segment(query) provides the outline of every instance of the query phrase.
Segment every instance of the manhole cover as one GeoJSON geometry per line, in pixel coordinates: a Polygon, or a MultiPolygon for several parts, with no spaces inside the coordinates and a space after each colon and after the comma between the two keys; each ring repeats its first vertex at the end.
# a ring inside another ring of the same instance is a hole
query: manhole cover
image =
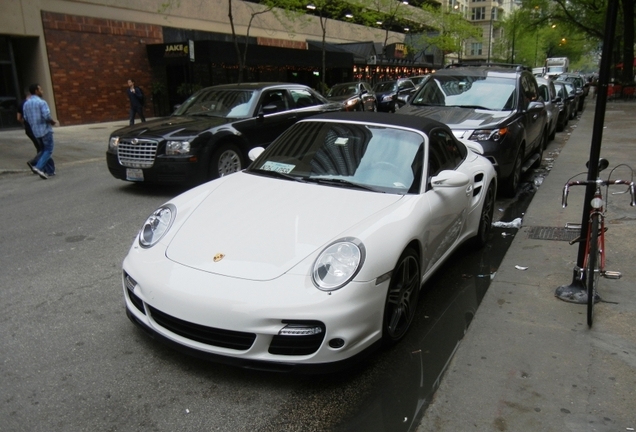
{"type": "Polygon", "coordinates": [[[549,227],[535,226],[529,228],[528,233],[528,238],[534,239],[545,240],[568,241],[576,239],[580,234],[580,229],[565,228],[555,227],[549,227]]]}

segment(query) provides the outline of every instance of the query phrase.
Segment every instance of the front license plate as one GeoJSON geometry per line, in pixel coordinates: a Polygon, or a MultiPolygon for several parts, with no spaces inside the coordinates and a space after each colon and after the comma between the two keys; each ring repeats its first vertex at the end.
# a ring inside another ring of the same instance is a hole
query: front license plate
{"type": "Polygon", "coordinates": [[[144,179],[143,173],[142,169],[132,169],[128,168],[127,170],[126,168],[126,179],[130,181],[143,181],[144,179]]]}

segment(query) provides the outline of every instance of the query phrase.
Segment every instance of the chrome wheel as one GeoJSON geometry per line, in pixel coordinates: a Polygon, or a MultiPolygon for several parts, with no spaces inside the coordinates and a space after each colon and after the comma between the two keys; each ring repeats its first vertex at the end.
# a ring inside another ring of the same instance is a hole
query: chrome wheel
{"type": "Polygon", "coordinates": [[[211,179],[213,179],[237,172],[243,169],[243,164],[242,157],[237,148],[233,145],[224,145],[219,148],[212,158],[210,165],[210,170],[209,174],[211,179]]]}

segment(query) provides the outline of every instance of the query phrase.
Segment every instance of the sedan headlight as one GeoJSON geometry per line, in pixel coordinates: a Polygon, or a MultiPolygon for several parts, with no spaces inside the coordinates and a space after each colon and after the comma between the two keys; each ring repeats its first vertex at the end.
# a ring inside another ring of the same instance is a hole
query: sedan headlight
{"type": "Polygon", "coordinates": [[[119,137],[115,136],[111,136],[109,142],[109,151],[116,151],[118,147],[119,141],[119,137]]]}
{"type": "Polygon", "coordinates": [[[168,141],[166,145],[166,155],[182,155],[190,153],[190,141],[168,141]]]}
{"type": "Polygon", "coordinates": [[[394,95],[392,94],[388,95],[386,95],[382,97],[382,102],[390,102],[392,99],[393,101],[394,95]]]}
{"type": "Polygon", "coordinates": [[[176,207],[171,204],[167,204],[160,207],[145,221],[139,234],[139,242],[142,247],[149,248],[155,245],[167,232],[170,228],[176,216],[176,207]]]}
{"type": "Polygon", "coordinates": [[[336,290],[342,287],[354,278],[363,264],[365,257],[365,249],[363,244],[359,240],[352,238],[343,238],[331,244],[324,249],[314,263],[312,273],[312,278],[313,282],[317,288],[326,291],[331,291],[336,290]]]}

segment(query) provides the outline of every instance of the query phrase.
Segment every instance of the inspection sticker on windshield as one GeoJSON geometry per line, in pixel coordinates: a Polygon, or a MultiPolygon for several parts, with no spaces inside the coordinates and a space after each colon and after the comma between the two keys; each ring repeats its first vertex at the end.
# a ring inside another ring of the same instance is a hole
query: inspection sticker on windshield
{"type": "Polygon", "coordinates": [[[340,137],[335,140],[335,145],[346,145],[349,139],[348,138],[340,137]]]}
{"type": "Polygon", "coordinates": [[[266,161],[261,168],[261,169],[269,171],[273,171],[286,174],[291,172],[295,167],[295,165],[280,163],[278,162],[266,161]]]}

